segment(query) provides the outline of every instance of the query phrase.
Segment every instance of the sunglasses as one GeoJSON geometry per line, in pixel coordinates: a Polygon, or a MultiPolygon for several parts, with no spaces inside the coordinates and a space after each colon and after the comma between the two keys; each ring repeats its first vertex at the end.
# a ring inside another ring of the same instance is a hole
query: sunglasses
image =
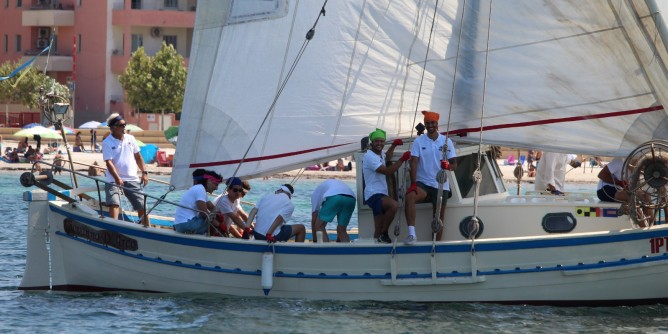
{"type": "Polygon", "coordinates": [[[234,192],[238,193],[242,193],[242,195],[245,195],[244,189],[240,188],[232,188],[231,190],[234,192]]]}
{"type": "Polygon", "coordinates": [[[126,126],[126,124],[117,124],[119,125],[114,125],[114,127],[125,128],[126,126]]]}

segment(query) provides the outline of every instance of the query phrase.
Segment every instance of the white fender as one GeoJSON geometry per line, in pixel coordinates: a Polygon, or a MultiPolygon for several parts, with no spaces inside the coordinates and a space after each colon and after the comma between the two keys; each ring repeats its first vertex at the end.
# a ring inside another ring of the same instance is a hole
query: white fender
{"type": "Polygon", "coordinates": [[[264,292],[265,296],[269,294],[270,291],[273,286],[273,253],[265,252],[262,256],[261,284],[264,292]]]}

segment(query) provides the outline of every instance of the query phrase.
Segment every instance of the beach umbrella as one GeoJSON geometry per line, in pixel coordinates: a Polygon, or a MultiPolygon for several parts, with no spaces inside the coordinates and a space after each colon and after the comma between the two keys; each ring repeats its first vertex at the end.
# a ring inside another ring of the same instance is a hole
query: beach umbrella
{"type": "Polygon", "coordinates": [[[27,129],[39,126],[42,126],[42,124],[38,123],[31,123],[29,124],[28,124],[22,127],[22,129],[27,129]]]}
{"type": "Polygon", "coordinates": [[[178,131],[179,127],[177,126],[171,126],[166,130],[164,131],[165,137],[169,142],[175,145],[177,145],[176,144],[178,137],[178,131]]]}
{"type": "Polygon", "coordinates": [[[146,144],[140,140],[139,139],[135,139],[137,143],[137,144],[139,147],[143,147],[147,145],[146,144]]]}
{"type": "Polygon", "coordinates": [[[144,131],[143,129],[136,125],[132,124],[126,124],[125,130],[127,131],[134,132],[139,132],[144,131]]]}
{"type": "Polygon", "coordinates": [[[165,138],[169,140],[174,137],[178,136],[178,131],[179,127],[177,126],[171,126],[166,130],[164,132],[165,138]]]}
{"type": "Polygon", "coordinates": [[[96,127],[99,128],[103,129],[107,129],[109,128],[106,121],[101,123],[96,127]]]}
{"type": "MultiPolygon", "coordinates": [[[[66,135],[70,135],[75,134],[75,133],[74,129],[66,126],[63,126],[63,129],[66,135]]],[[[52,126],[47,129],[51,129],[59,132],[60,133],[58,130],[55,130],[55,126],[52,126]]]]}
{"type": "Polygon", "coordinates": [[[96,129],[102,123],[95,121],[89,121],[84,123],[79,126],[79,129],[96,129]]]}
{"type": "Polygon", "coordinates": [[[41,126],[35,126],[27,129],[23,129],[13,134],[14,136],[31,138],[35,135],[39,135],[43,138],[57,139],[61,138],[61,134],[58,131],[44,127],[40,125],[41,126]]]}

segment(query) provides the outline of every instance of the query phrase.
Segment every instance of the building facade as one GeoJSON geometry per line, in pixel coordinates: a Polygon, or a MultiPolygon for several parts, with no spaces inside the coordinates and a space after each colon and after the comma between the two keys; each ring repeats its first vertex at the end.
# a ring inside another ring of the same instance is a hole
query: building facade
{"type": "MultiPolygon", "coordinates": [[[[154,56],[161,47],[163,41],[174,46],[177,52],[184,57],[187,66],[192,39],[197,0],[0,0],[0,62],[11,61],[27,62],[50,44],[52,49],[38,57],[33,66],[60,82],[74,88],[73,111],[74,115],[72,125],[77,126],[89,120],[103,121],[110,113],[119,112],[130,122],[150,130],[160,130],[159,115],[137,115],[125,101],[123,91],[117,77],[123,73],[133,52],[143,45],[148,56],[154,56]]],[[[26,112],[25,108],[20,106],[9,106],[11,112],[26,112]]],[[[166,128],[175,121],[171,114],[163,123],[166,128]]]]}

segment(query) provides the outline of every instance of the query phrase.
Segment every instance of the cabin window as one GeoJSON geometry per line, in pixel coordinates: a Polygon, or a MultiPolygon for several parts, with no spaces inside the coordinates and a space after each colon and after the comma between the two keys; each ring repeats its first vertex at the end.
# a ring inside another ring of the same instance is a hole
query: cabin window
{"type": "Polygon", "coordinates": [[[542,220],[542,225],[544,230],[549,233],[566,233],[572,231],[576,226],[577,222],[575,218],[571,213],[567,212],[562,212],[558,213],[549,213],[544,216],[542,220]]]}
{"type": "Polygon", "coordinates": [[[286,0],[245,0],[241,1],[237,0],[232,3],[231,15],[227,23],[232,24],[253,21],[279,18],[287,15],[288,5],[286,0]]]}
{"type": "MultiPolygon", "coordinates": [[[[478,153],[474,153],[462,157],[458,157],[457,169],[455,171],[456,180],[463,198],[472,198],[475,194],[475,184],[473,178],[473,174],[476,168],[478,157],[478,153]]],[[[490,194],[498,193],[496,181],[497,178],[494,174],[486,156],[483,156],[481,160],[481,168],[480,168],[482,176],[480,186],[479,196],[490,194]]]]}

